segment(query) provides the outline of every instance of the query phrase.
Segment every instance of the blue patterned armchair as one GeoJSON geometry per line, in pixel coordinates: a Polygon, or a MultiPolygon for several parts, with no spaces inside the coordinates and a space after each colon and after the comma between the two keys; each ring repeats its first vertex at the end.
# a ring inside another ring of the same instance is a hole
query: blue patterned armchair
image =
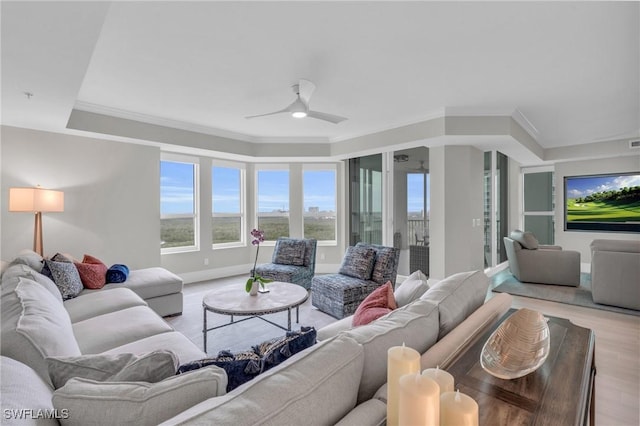
{"type": "Polygon", "coordinates": [[[276,241],[271,263],[258,265],[255,272],[262,277],[271,279],[277,281],[287,282],[297,284],[309,290],[311,286],[311,282],[315,272],[315,264],[317,239],[297,239],[281,237],[276,241]]]}
{"type": "Polygon", "coordinates": [[[347,249],[338,274],[319,275],[313,278],[311,286],[312,292],[312,305],[322,311],[339,319],[354,313],[360,303],[375,289],[389,281],[395,286],[399,256],[400,252],[398,248],[364,243],[359,243],[347,249]]]}

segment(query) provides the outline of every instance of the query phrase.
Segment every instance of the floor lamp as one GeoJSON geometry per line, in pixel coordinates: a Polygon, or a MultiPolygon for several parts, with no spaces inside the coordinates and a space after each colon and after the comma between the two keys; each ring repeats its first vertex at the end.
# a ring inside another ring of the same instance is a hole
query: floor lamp
{"type": "Polygon", "coordinates": [[[61,191],[50,190],[37,187],[33,188],[9,188],[9,212],[28,212],[35,213],[34,238],[33,250],[43,257],[42,222],[42,212],[64,212],[64,193],[61,191]]]}

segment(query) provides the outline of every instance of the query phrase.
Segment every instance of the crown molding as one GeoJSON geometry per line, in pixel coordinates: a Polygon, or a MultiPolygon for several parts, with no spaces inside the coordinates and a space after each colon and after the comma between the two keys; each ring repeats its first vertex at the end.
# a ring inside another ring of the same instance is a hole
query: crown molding
{"type": "Polygon", "coordinates": [[[81,111],[104,115],[156,125],[204,134],[239,140],[246,142],[257,142],[261,139],[253,136],[227,130],[176,120],[129,111],[86,102],[80,101],[76,101],[74,109],[81,111]]]}

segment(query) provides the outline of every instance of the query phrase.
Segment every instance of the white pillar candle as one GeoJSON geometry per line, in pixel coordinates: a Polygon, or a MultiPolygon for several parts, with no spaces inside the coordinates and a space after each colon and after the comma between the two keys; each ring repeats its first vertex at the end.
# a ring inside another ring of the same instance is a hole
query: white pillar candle
{"type": "Polygon", "coordinates": [[[457,392],[447,392],[440,395],[440,426],[478,426],[479,422],[479,417],[478,404],[470,396],[457,392]]]}
{"type": "Polygon", "coordinates": [[[440,389],[438,384],[430,378],[418,373],[413,374],[403,375],[399,381],[399,398],[398,405],[399,417],[399,426],[439,426],[440,396],[440,389]]]}
{"type": "Polygon", "coordinates": [[[445,392],[454,392],[454,378],[451,374],[444,370],[439,369],[439,367],[426,369],[421,374],[434,380],[439,385],[441,394],[445,392]]]}
{"type": "Polygon", "coordinates": [[[398,394],[399,380],[402,375],[420,372],[420,355],[416,350],[404,346],[404,345],[389,348],[388,353],[387,380],[387,426],[398,426],[398,394]]]}

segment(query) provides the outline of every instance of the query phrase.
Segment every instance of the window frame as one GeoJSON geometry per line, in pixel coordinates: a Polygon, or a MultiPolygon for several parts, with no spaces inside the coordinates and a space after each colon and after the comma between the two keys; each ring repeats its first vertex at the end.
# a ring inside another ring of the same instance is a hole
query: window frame
{"type": "Polygon", "coordinates": [[[212,250],[229,248],[242,247],[247,246],[247,234],[246,199],[246,163],[235,162],[217,159],[212,159],[211,164],[211,225],[213,228],[213,221],[214,217],[240,217],[240,240],[232,242],[218,243],[213,243],[213,232],[212,235],[212,250]],[[213,170],[215,167],[224,168],[238,169],[240,173],[239,191],[240,203],[240,211],[238,214],[226,215],[217,214],[213,212],[214,199],[213,184],[213,170]]]}
{"type": "MultiPolygon", "coordinates": [[[[164,219],[183,218],[192,218],[194,226],[194,245],[184,246],[164,248],[160,247],[160,251],[161,255],[178,253],[195,252],[200,250],[200,226],[199,222],[200,214],[200,198],[199,194],[200,182],[200,160],[198,157],[172,153],[161,152],[159,167],[161,162],[167,162],[189,164],[193,166],[193,214],[171,214],[163,215],[162,210],[160,205],[160,222],[164,219]]],[[[162,176],[159,176],[159,183],[160,197],[162,197],[162,176]]]]}

